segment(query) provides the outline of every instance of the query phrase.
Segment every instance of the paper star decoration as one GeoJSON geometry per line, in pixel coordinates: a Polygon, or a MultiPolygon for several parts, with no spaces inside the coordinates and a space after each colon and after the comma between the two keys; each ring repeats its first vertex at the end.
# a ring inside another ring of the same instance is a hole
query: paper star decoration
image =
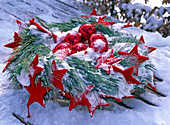
{"type": "Polygon", "coordinates": [[[109,26],[115,24],[115,22],[108,22],[103,19],[104,18],[99,17],[98,22],[94,23],[91,23],[91,25],[101,24],[105,26],[109,26]]]}
{"type": "Polygon", "coordinates": [[[150,53],[155,50],[157,49],[154,47],[149,47],[145,45],[144,45],[145,43],[145,42],[142,34],[139,40],[140,43],[138,44],[143,44],[144,46],[148,49],[148,53],[150,53]]]}
{"type": "Polygon", "coordinates": [[[75,106],[80,105],[84,105],[88,107],[91,106],[91,105],[87,97],[87,94],[91,91],[94,86],[95,85],[87,85],[84,89],[84,91],[82,92],[78,92],[78,94],[74,97],[69,93],[66,92],[62,94],[64,96],[70,99],[69,111],[71,111],[75,106]]]}
{"type": "Polygon", "coordinates": [[[33,18],[34,19],[29,19],[29,24],[31,25],[35,25],[39,30],[48,34],[51,36],[51,35],[50,31],[49,31],[38,24],[39,23],[34,22],[35,19],[33,18]]]}
{"type": "Polygon", "coordinates": [[[41,67],[37,66],[38,64],[38,55],[37,53],[34,59],[30,65],[29,69],[30,75],[29,73],[30,81],[30,82],[33,87],[34,84],[36,75],[42,71],[44,69],[41,67]]]}
{"type": "Polygon", "coordinates": [[[23,31],[22,30],[22,28],[28,28],[28,27],[25,23],[18,20],[16,20],[17,24],[19,28],[19,32],[23,31]]]}
{"type": "Polygon", "coordinates": [[[67,69],[65,69],[57,70],[57,66],[55,60],[53,60],[52,63],[52,68],[51,66],[52,73],[52,77],[50,79],[54,86],[55,86],[62,91],[64,91],[64,88],[62,82],[62,78],[65,74],[67,71],[67,69]]]}
{"type": "Polygon", "coordinates": [[[83,105],[87,106],[91,117],[92,117],[94,113],[96,108],[100,106],[109,106],[109,105],[105,100],[101,99],[97,93],[91,92],[91,91],[94,86],[95,85],[88,85],[84,88],[86,89],[82,92],[80,92],[75,96],[77,97],[73,97],[70,93],[62,93],[62,95],[70,99],[69,111],[70,111],[77,105],[83,105]]]}
{"type": "Polygon", "coordinates": [[[129,22],[122,27],[123,28],[131,27],[133,26],[129,23],[131,22],[129,22]]]}
{"type": "Polygon", "coordinates": [[[23,40],[19,35],[17,32],[15,32],[13,38],[14,38],[14,42],[9,43],[5,45],[4,46],[4,47],[13,48],[14,49],[21,45],[21,41],[23,40]]]}
{"type": "Polygon", "coordinates": [[[138,50],[138,46],[137,43],[129,53],[128,52],[124,52],[118,51],[119,54],[126,57],[128,56],[129,57],[131,61],[136,63],[135,66],[135,74],[138,75],[138,64],[143,62],[149,59],[148,57],[143,56],[139,55],[138,50]]]}
{"type": "Polygon", "coordinates": [[[86,18],[93,17],[100,17],[104,19],[106,16],[101,15],[97,15],[96,10],[95,8],[94,8],[91,13],[90,15],[81,15],[81,17],[88,17],[86,18]]]}
{"type": "Polygon", "coordinates": [[[119,68],[113,65],[112,67],[114,72],[116,72],[121,73],[124,77],[127,83],[130,84],[142,84],[132,76],[133,71],[134,67],[134,66],[127,68],[129,69],[122,70],[119,68]]]}
{"type": "Polygon", "coordinates": [[[57,43],[57,35],[53,34],[52,35],[52,36],[54,40],[55,43],[57,43]]]}
{"type": "Polygon", "coordinates": [[[107,51],[105,55],[100,57],[96,60],[97,62],[96,66],[94,67],[98,69],[98,68],[102,68],[109,76],[110,72],[111,65],[123,59],[115,57],[113,55],[113,49],[111,49],[107,51]]]}
{"type": "Polygon", "coordinates": [[[98,94],[96,93],[98,92],[90,92],[87,96],[88,99],[90,103],[90,107],[89,105],[88,108],[91,118],[92,117],[97,107],[102,106],[109,106],[109,105],[104,99],[100,98],[98,94]]]}
{"type": "Polygon", "coordinates": [[[36,85],[24,86],[25,88],[30,94],[27,104],[28,112],[28,117],[30,117],[29,107],[32,103],[37,102],[43,107],[45,108],[45,105],[43,101],[44,100],[44,96],[51,88],[52,87],[47,87],[41,86],[41,81],[39,77],[37,84],[36,85]]]}

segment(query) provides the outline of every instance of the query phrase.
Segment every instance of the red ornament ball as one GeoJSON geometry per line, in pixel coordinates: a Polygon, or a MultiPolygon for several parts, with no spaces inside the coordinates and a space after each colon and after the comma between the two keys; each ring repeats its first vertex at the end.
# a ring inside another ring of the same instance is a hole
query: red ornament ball
{"type": "Polygon", "coordinates": [[[107,40],[105,36],[101,33],[96,33],[94,34],[90,37],[88,44],[89,43],[90,46],[91,44],[91,43],[97,39],[103,39],[101,40],[106,41],[107,44],[107,40]]]}
{"type": "Polygon", "coordinates": [[[97,52],[101,53],[105,52],[109,49],[108,46],[107,42],[101,39],[97,39],[95,40],[90,44],[91,48],[93,48],[95,52],[97,52]]]}
{"type": "Polygon", "coordinates": [[[81,42],[81,37],[78,33],[74,32],[73,33],[69,33],[65,36],[64,41],[64,42],[71,43],[69,44],[73,45],[77,43],[81,42]]]}
{"type": "Polygon", "coordinates": [[[91,36],[92,34],[96,33],[96,31],[95,27],[94,27],[89,23],[85,23],[87,24],[83,24],[79,29],[79,33],[81,33],[81,36],[83,40],[88,40],[91,36]]]}
{"type": "Polygon", "coordinates": [[[74,53],[85,50],[87,49],[87,45],[86,45],[83,43],[78,43],[72,46],[72,53],[74,53]]]}
{"type": "Polygon", "coordinates": [[[54,54],[57,50],[67,49],[70,49],[71,51],[71,45],[69,43],[63,42],[65,43],[60,43],[56,45],[56,47],[52,50],[54,54]]]}

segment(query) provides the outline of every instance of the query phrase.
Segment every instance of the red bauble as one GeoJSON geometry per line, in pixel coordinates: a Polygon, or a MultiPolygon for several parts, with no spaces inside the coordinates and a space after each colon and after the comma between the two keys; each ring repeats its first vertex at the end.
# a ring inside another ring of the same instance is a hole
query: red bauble
{"type": "Polygon", "coordinates": [[[71,43],[69,44],[73,45],[77,43],[81,42],[81,37],[78,33],[74,32],[73,33],[69,33],[65,36],[64,41],[64,42],[71,43]]]}
{"type": "Polygon", "coordinates": [[[57,50],[67,49],[70,49],[71,51],[71,45],[70,44],[65,42],[66,43],[61,43],[57,44],[55,48],[52,50],[54,54],[57,50]]]}
{"type": "Polygon", "coordinates": [[[86,45],[82,43],[78,43],[72,46],[72,53],[74,53],[85,50],[87,49],[87,45],[86,45]]]}
{"type": "Polygon", "coordinates": [[[108,43],[105,41],[101,39],[97,39],[93,41],[90,45],[91,49],[92,47],[96,53],[98,51],[100,53],[106,52],[109,48],[108,47],[108,43]]]}
{"type": "Polygon", "coordinates": [[[94,41],[97,39],[103,39],[101,40],[106,41],[107,44],[107,40],[105,36],[101,33],[97,33],[93,34],[90,38],[88,44],[89,42],[89,45],[94,41]]]}
{"type": "Polygon", "coordinates": [[[92,34],[96,33],[96,31],[95,26],[94,28],[91,24],[87,23],[85,24],[83,24],[79,29],[79,33],[81,33],[81,36],[83,40],[88,40],[91,36],[92,34]]]}

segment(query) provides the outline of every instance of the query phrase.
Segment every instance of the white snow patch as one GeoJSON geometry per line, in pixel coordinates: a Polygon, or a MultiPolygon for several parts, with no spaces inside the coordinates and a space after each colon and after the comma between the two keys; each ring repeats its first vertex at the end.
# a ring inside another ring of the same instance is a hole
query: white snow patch
{"type": "Polygon", "coordinates": [[[25,70],[22,70],[20,74],[21,75],[17,75],[17,78],[21,85],[25,86],[29,86],[30,84],[30,82],[29,73],[26,73],[25,70]]]}

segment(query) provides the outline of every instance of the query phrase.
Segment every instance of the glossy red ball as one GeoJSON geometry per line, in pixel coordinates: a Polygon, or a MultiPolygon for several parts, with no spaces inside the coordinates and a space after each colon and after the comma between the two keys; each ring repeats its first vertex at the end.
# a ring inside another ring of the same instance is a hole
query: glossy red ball
{"type": "Polygon", "coordinates": [[[109,49],[108,46],[107,42],[101,39],[97,39],[93,41],[90,45],[91,49],[92,47],[96,53],[97,52],[101,53],[105,52],[109,49]]]}
{"type": "Polygon", "coordinates": [[[71,43],[69,44],[73,45],[77,43],[81,42],[81,37],[78,33],[74,32],[73,33],[69,33],[65,36],[64,41],[64,42],[71,43]]]}
{"type": "Polygon", "coordinates": [[[57,50],[66,49],[71,49],[71,45],[69,43],[63,42],[65,43],[60,43],[56,45],[56,47],[52,50],[54,54],[57,50]]]}
{"type": "Polygon", "coordinates": [[[107,43],[107,40],[105,36],[101,33],[97,33],[93,34],[90,38],[88,42],[89,45],[94,41],[97,39],[101,39],[107,43]]]}
{"type": "Polygon", "coordinates": [[[91,23],[85,23],[87,24],[83,24],[79,29],[79,33],[80,33],[83,40],[88,40],[91,36],[92,34],[96,33],[96,31],[95,27],[90,24],[91,23]]]}
{"type": "Polygon", "coordinates": [[[78,43],[72,46],[72,53],[74,53],[85,50],[87,49],[87,45],[86,45],[82,43],[78,43]]]}

